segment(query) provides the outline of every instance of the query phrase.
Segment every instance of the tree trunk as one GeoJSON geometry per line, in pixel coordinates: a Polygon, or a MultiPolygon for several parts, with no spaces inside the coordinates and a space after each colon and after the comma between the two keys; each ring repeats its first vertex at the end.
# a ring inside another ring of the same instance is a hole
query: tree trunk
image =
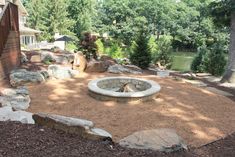
{"type": "Polygon", "coordinates": [[[221,81],[222,83],[227,82],[231,83],[235,83],[235,12],[232,12],[231,17],[231,28],[230,39],[229,56],[227,67],[227,68],[221,81]]]}

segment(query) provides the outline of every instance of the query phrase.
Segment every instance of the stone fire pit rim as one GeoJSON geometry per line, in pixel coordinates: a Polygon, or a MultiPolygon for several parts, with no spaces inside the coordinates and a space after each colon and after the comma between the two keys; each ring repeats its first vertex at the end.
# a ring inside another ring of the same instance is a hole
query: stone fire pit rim
{"type": "Polygon", "coordinates": [[[101,78],[94,80],[90,81],[88,84],[88,90],[95,93],[106,96],[115,97],[121,97],[126,98],[131,97],[135,98],[142,97],[150,96],[155,94],[159,92],[161,89],[160,85],[154,81],[150,80],[142,79],[138,78],[126,77],[103,77],[105,78],[101,78]],[[110,80],[112,79],[129,79],[141,81],[146,82],[151,86],[149,89],[143,91],[133,92],[118,92],[107,90],[101,88],[97,85],[99,81],[110,80]]]}

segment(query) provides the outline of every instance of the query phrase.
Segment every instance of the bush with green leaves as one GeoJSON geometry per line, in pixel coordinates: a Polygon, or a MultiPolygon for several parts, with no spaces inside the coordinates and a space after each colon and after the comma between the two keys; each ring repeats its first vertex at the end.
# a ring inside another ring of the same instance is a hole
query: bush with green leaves
{"type": "Polygon", "coordinates": [[[191,66],[192,71],[197,72],[207,72],[213,75],[218,76],[222,75],[225,69],[226,61],[225,55],[226,49],[226,48],[223,43],[218,42],[218,43],[211,45],[213,46],[208,47],[204,45],[198,48],[198,53],[196,57],[194,59],[191,66]]]}
{"type": "Polygon", "coordinates": [[[103,43],[101,39],[98,39],[98,41],[97,39],[95,43],[97,48],[97,53],[99,54],[103,54],[105,52],[105,48],[103,43]]]}
{"type": "Polygon", "coordinates": [[[134,42],[132,47],[133,47],[132,51],[130,55],[130,59],[131,63],[143,69],[147,69],[148,68],[150,63],[151,63],[151,52],[148,44],[149,38],[147,34],[143,31],[141,31],[138,36],[135,42],[134,42]]]}
{"type": "Polygon", "coordinates": [[[111,57],[116,59],[121,58],[125,58],[126,56],[125,57],[125,53],[122,48],[122,47],[119,46],[118,42],[114,41],[110,44],[110,46],[105,48],[105,53],[111,57]]]}
{"type": "Polygon", "coordinates": [[[191,65],[191,70],[194,72],[205,72],[205,70],[204,59],[207,53],[208,53],[208,49],[206,45],[202,45],[204,46],[200,46],[197,51],[197,55],[195,56],[191,65]]]}
{"type": "Polygon", "coordinates": [[[204,62],[205,66],[205,70],[213,75],[217,76],[221,76],[224,73],[226,64],[225,52],[226,52],[223,45],[221,44],[214,44],[213,46],[212,44],[210,51],[206,54],[204,62]]]}
{"type": "Polygon", "coordinates": [[[172,58],[170,54],[172,50],[172,45],[171,47],[172,43],[171,38],[170,38],[166,36],[164,36],[160,37],[157,41],[157,50],[154,52],[153,57],[153,62],[155,63],[159,63],[162,65],[160,66],[165,66],[166,68],[170,68],[172,64],[172,58]]]}

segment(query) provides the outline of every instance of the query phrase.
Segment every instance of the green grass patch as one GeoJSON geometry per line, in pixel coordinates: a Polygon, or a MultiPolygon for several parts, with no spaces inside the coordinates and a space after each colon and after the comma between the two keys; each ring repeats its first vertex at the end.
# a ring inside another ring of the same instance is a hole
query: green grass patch
{"type": "Polygon", "coordinates": [[[172,52],[171,55],[173,59],[172,67],[171,68],[172,70],[183,71],[190,71],[191,64],[196,54],[196,52],[172,52]]]}

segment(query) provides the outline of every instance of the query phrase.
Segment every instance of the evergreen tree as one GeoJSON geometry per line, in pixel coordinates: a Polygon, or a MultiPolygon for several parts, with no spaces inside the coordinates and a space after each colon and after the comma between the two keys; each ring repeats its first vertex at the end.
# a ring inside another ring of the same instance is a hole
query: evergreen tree
{"type": "Polygon", "coordinates": [[[35,29],[42,31],[40,35],[40,39],[52,41],[55,33],[57,32],[61,34],[71,35],[72,34],[69,30],[73,25],[74,24],[73,20],[69,19],[68,16],[67,8],[68,6],[66,1],[64,0],[29,0],[25,1],[25,4],[30,16],[29,17],[29,26],[35,29]]]}
{"type": "Polygon", "coordinates": [[[149,38],[147,34],[147,33],[142,30],[141,30],[138,36],[133,49],[132,51],[133,51],[130,55],[130,59],[132,63],[133,64],[143,69],[144,69],[148,68],[151,61],[151,54],[150,49],[148,45],[149,38]]]}

